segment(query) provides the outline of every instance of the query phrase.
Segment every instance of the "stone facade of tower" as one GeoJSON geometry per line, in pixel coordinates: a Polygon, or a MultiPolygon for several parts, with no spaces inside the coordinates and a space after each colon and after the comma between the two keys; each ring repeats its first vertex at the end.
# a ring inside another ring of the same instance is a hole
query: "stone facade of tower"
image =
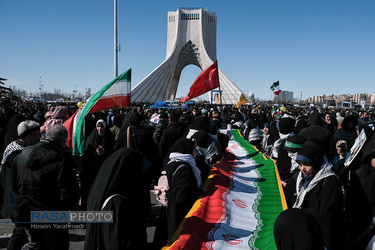
{"type": "MultiPolygon", "coordinates": [[[[216,53],[216,12],[209,12],[204,9],[179,9],[175,12],[168,12],[168,25],[167,48],[166,59],[154,70],[132,89],[132,102],[148,102],[153,103],[159,100],[171,100],[175,99],[178,85],[182,70],[188,65],[194,64],[203,70],[210,66],[217,60],[216,53]]],[[[242,92],[219,68],[219,75],[221,98],[222,104],[236,104],[242,92]]],[[[220,93],[216,88],[209,96],[210,102],[219,103],[218,93],[220,93]]],[[[217,64],[220,65],[220,60],[217,64]]]]}

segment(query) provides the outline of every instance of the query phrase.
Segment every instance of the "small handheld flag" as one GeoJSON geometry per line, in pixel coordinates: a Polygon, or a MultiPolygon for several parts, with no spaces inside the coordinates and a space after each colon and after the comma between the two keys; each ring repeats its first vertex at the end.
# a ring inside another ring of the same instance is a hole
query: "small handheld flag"
{"type": "Polygon", "coordinates": [[[272,90],[274,94],[275,95],[279,95],[281,91],[279,88],[279,81],[275,82],[274,82],[270,88],[272,90]]]}

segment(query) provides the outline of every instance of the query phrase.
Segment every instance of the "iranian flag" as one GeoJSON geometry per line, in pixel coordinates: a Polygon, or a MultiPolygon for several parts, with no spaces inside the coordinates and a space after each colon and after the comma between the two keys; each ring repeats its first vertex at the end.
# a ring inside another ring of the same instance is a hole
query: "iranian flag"
{"type": "Polygon", "coordinates": [[[280,213],[287,208],[282,187],[278,181],[279,177],[275,162],[271,159],[267,158],[241,136],[237,130],[232,130],[233,138],[231,138],[223,159],[213,167],[208,178],[205,183],[207,190],[195,203],[175,233],[172,239],[173,243],[169,244],[162,249],[273,249],[277,250],[273,232],[273,228],[275,221],[280,213]]]}
{"type": "Polygon", "coordinates": [[[272,109],[271,112],[272,117],[276,114],[282,114],[282,113],[278,107],[276,107],[272,109]]]}
{"type": "Polygon", "coordinates": [[[279,81],[275,82],[274,82],[270,88],[272,90],[274,94],[275,95],[279,95],[281,91],[279,87],[279,81]]]}
{"type": "Polygon", "coordinates": [[[84,149],[85,135],[85,116],[90,113],[115,108],[120,108],[130,106],[131,102],[131,68],[106,85],[92,96],[63,124],[68,129],[68,137],[67,144],[72,149],[73,155],[82,156],[84,149]]]}

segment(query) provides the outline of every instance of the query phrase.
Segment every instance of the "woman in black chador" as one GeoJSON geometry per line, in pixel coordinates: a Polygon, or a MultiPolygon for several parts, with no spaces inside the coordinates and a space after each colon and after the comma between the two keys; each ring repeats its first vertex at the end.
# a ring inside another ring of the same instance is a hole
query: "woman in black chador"
{"type": "Polygon", "coordinates": [[[305,250],[323,250],[324,248],[323,235],[321,229],[316,220],[311,214],[303,209],[290,208],[280,213],[280,214],[275,222],[274,227],[274,236],[276,245],[278,250],[304,249],[305,250]]]}
{"type": "Polygon", "coordinates": [[[169,161],[165,167],[166,172],[170,189],[167,193],[168,207],[162,207],[161,214],[158,223],[154,238],[155,247],[159,248],[167,243],[167,240],[171,240],[174,233],[183,219],[191,208],[198,197],[202,192],[201,185],[202,187],[201,173],[195,162],[196,152],[196,145],[195,141],[181,137],[173,146],[169,157],[169,161]]]}
{"type": "Polygon", "coordinates": [[[353,247],[353,249],[369,249],[374,246],[375,232],[374,220],[375,212],[375,135],[374,135],[367,139],[368,141],[363,147],[363,149],[357,157],[362,156],[356,161],[360,162],[357,170],[351,172],[351,177],[348,188],[346,203],[346,211],[348,215],[348,228],[350,228],[349,236],[350,243],[353,247]],[[367,246],[370,241],[371,240],[370,246],[367,246]]]}
{"type": "Polygon", "coordinates": [[[88,250],[100,249],[105,250],[132,249],[146,249],[147,239],[145,222],[144,217],[144,198],[142,188],[142,176],[143,158],[139,151],[127,148],[122,148],[117,151],[107,158],[101,167],[97,177],[93,184],[89,194],[87,207],[89,211],[113,211],[113,223],[88,223],[86,229],[85,245],[83,249],[88,250]]]}
{"type": "Polygon", "coordinates": [[[113,135],[108,128],[104,120],[101,119],[96,122],[96,126],[87,139],[85,143],[85,149],[84,154],[82,158],[82,169],[80,170],[81,184],[81,195],[82,209],[85,210],[87,197],[91,187],[102,164],[107,157],[113,153],[113,146],[115,142],[113,135]]]}
{"type": "Polygon", "coordinates": [[[300,171],[296,178],[292,178],[290,182],[286,186],[285,191],[288,207],[303,209],[311,214],[317,221],[323,234],[324,246],[328,249],[342,249],[343,240],[342,236],[343,220],[342,210],[343,206],[343,196],[339,179],[334,173],[332,169],[332,164],[327,161],[325,157],[322,156],[318,146],[308,141],[303,146],[298,152],[296,160],[299,165],[300,171]]]}

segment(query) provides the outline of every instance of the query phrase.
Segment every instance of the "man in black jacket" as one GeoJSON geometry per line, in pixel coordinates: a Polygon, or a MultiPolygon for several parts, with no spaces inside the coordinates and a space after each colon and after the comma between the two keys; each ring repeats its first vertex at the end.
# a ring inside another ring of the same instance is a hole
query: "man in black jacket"
{"type": "MultiPolygon", "coordinates": [[[[15,157],[26,147],[34,145],[40,141],[40,125],[35,121],[31,120],[27,120],[20,123],[17,128],[18,139],[10,143],[6,148],[4,152],[2,162],[1,160],[2,169],[0,172],[0,197],[1,216],[4,218],[11,218],[13,222],[18,222],[18,214],[16,210],[18,195],[13,191],[11,178],[12,176],[12,164],[15,157]]],[[[25,230],[16,223],[11,237],[8,243],[7,249],[11,250],[14,249],[20,249],[24,245],[26,237],[25,230]]]]}
{"type": "MultiPolygon", "coordinates": [[[[74,165],[71,159],[70,154],[66,147],[67,131],[63,126],[58,124],[51,127],[47,130],[44,141],[42,140],[34,146],[24,149],[15,159],[13,169],[13,189],[19,194],[19,221],[24,222],[31,221],[31,211],[66,211],[72,209],[76,205],[77,197],[77,185],[73,170],[74,165]]],[[[69,249],[69,235],[68,228],[61,227],[57,229],[52,224],[42,224],[37,227],[33,224],[27,224],[25,226],[29,242],[25,244],[26,249],[69,249]]]]}

